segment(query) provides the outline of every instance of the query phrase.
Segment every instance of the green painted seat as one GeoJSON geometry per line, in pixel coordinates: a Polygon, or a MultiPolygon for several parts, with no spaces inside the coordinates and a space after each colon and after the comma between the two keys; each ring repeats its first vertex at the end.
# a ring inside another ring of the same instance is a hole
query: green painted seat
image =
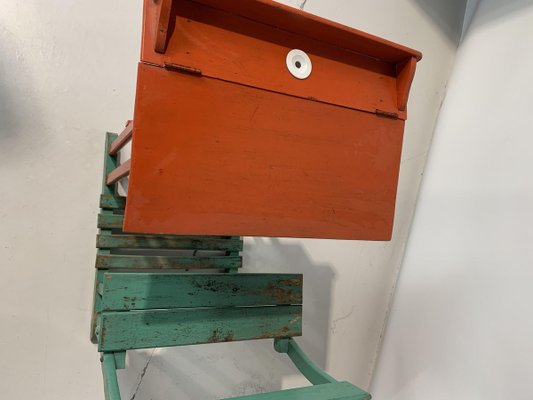
{"type": "Polygon", "coordinates": [[[101,355],[106,400],[121,400],[115,370],[125,368],[126,351],[133,349],[204,344],[210,343],[273,338],[275,351],[286,354],[313,386],[241,397],[239,399],[275,400],[280,399],[300,400],[337,399],[370,399],[370,395],[350,383],[337,381],[319,368],[307,357],[291,337],[302,335],[303,276],[299,274],[279,274],[237,273],[242,264],[241,251],[243,247],[242,238],[217,236],[164,236],[124,233],[122,228],[125,198],[117,195],[115,183],[107,184],[107,175],[118,166],[118,156],[109,150],[117,135],[107,133],[103,189],[100,199],[101,212],[98,217],[98,225],[95,287],[91,337],[101,355]]]}
{"type": "Polygon", "coordinates": [[[289,337],[301,335],[302,304],[302,276],[286,274],[208,274],[162,272],[104,272],[103,283],[99,291],[101,295],[101,311],[97,319],[98,350],[105,352],[144,348],[213,343],[226,341],[289,337]]]}

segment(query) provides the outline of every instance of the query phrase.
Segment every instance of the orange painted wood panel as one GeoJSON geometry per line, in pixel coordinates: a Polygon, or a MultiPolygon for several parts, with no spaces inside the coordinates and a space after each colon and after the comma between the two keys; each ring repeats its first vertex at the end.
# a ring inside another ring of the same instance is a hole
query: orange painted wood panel
{"type": "Polygon", "coordinates": [[[411,57],[421,60],[423,55],[418,51],[362,31],[320,17],[290,6],[284,5],[272,0],[192,0],[195,2],[204,4],[224,11],[267,24],[286,31],[317,39],[325,43],[333,44],[340,47],[381,60],[396,63],[411,57]]]}
{"type": "Polygon", "coordinates": [[[207,77],[200,77],[167,70],[158,66],[141,63],[139,69],[135,110],[131,169],[124,227],[126,231],[148,233],[306,237],[373,240],[390,240],[392,230],[404,121],[276,93],[207,77]]]}
{"type": "MultiPolygon", "coordinates": [[[[402,119],[406,119],[406,110],[403,101],[408,94],[408,86],[398,84],[398,64],[421,57],[418,52],[288,7],[269,1],[244,1],[238,2],[225,0],[196,2],[188,0],[174,1],[168,26],[164,52],[154,50],[161,40],[159,26],[159,11],[163,4],[157,4],[150,0],[145,0],[143,40],[141,61],[157,65],[176,64],[194,68],[206,76],[286,94],[370,112],[378,110],[396,114],[402,119]],[[286,54],[293,48],[301,49],[309,55],[313,64],[313,73],[305,80],[295,79],[289,72],[285,63],[286,54]]],[[[415,71],[403,69],[404,74],[415,71]]]]}

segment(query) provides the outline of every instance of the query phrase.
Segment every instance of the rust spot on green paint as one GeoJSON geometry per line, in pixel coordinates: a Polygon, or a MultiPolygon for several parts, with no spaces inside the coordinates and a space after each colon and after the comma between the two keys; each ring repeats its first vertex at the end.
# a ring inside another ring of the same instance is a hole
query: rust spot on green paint
{"type": "Polygon", "coordinates": [[[300,278],[296,278],[283,280],[278,281],[278,282],[280,285],[291,286],[302,286],[303,284],[303,279],[301,276],[300,278]]]}
{"type": "Polygon", "coordinates": [[[228,342],[234,340],[234,332],[232,331],[228,331],[223,337],[223,332],[219,329],[218,328],[214,330],[213,331],[211,335],[208,339],[208,343],[228,342]]]}
{"type": "Polygon", "coordinates": [[[103,345],[105,342],[106,335],[107,331],[106,327],[103,327],[100,332],[100,335],[97,335],[99,339],[101,345],[103,345]]]}
{"type": "Polygon", "coordinates": [[[230,291],[234,293],[241,291],[241,287],[237,286],[230,282],[224,282],[219,280],[213,279],[209,279],[204,281],[195,280],[191,281],[194,286],[202,290],[206,290],[214,292],[226,292],[230,291]]]}
{"type": "Polygon", "coordinates": [[[259,339],[278,338],[297,335],[295,334],[297,333],[289,334],[291,330],[288,326],[284,326],[279,329],[275,331],[272,331],[266,332],[261,335],[255,337],[254,339],[259,339]]]}
{"type": "Polygon", "coordinates": [[[293,288],[301,288],[303,283],[303,278],[292,278],[294,279],[289,279],[277,281],[277,282],[268,284],[266,288],[262,292],[265,296],[274,300],[278,304],[302,304],[302,295],[301,290],[293,290],[293,288]]]}
{"type": "Polygon", "coordinates": [[[216,330],[213,330],[212,334],[208,339],[207,341],[210,343],[216,343],[221,341],[221,333],[218,329],[214,329],[216,330]]]}

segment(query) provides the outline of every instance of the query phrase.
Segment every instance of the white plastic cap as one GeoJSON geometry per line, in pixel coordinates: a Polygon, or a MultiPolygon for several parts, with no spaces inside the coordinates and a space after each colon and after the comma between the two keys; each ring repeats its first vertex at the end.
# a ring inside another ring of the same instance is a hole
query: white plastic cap
{"type": "Polygon", "coordinates": [[[307,54],[303,51],[298,49],[293,49],[287,54],[286,61],[287,67],[290,73],[295,77],[299,79],[305,79],[309,77],[312,71],[312,64],[311,60],[307,54]]]}

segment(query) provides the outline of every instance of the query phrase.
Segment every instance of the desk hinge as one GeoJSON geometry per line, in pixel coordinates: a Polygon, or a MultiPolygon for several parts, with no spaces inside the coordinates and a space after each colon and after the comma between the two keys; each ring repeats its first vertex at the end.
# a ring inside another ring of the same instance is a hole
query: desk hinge
{"type": "Polygon", "coordinates": [[[388,118],[394,119],[398,119],[399,117],[400,116],[396,113],[377,109],[375,111],[376,115],[388,118]]]}
{"type": "Polygon", "coordinates": [[[168,63],[164,63],[164,68],[168,70],[178,72],[185,73],[197,76],[202,76],[202,71],[199,69],[194,67],[181,65],[177,64],[168,63]]]}

